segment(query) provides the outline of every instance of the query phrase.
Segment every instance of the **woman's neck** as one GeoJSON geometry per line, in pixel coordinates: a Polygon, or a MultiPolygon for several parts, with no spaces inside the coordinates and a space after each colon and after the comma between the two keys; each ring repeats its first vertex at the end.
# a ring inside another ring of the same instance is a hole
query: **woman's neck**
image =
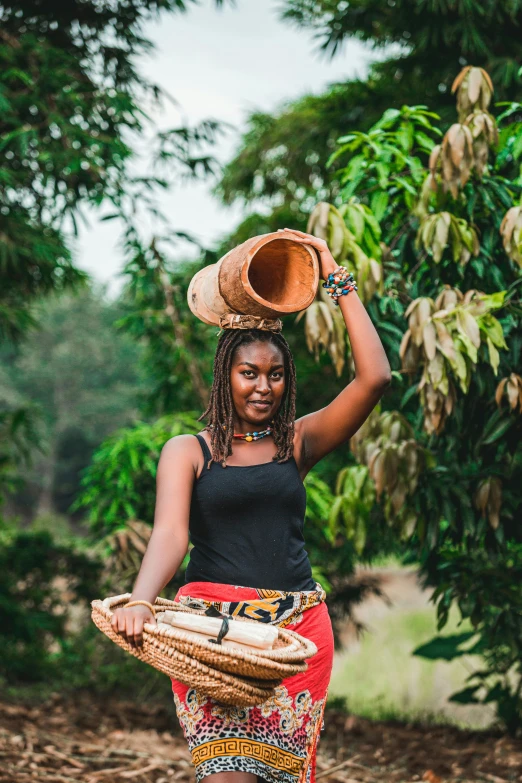
{"type": "Polygon", "coordinates": [[[270,422],[254,424],[238,418],[234,418],[233,429],[233,434],[244,434],[251,433],[255,431],[264,431],[269,425],[270,427],[270,422]]]}

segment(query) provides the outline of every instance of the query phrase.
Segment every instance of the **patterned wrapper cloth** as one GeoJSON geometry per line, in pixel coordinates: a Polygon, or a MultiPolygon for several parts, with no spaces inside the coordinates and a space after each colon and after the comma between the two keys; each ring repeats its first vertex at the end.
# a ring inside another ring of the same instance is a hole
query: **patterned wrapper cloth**
{"type": "Polygon", "coordinates": [[[315,783],[316,750],[320,732],[324,725],[323,716],[333,659],[333,636],[323,588],[317,583],[314,591],[290,592],[268,590],[206,582],[189,582],[178,591],[175,600],[190,606],[206,608],[212,605],[221,612],[233,616],[246,617],[293,630],[314,642],[318,650],[317,654],[308,660],[308,671],[284,679],[269,700],[255,707],[227,706],[171,678],[176,712],[192,755],[197,783],[209,774],[225,771],[243,771],[252,773],[271,783],[315,783]]]}

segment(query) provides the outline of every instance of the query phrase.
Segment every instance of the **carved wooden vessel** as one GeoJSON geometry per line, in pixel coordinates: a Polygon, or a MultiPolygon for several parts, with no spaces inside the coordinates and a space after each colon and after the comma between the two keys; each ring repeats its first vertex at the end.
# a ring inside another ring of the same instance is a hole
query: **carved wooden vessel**
{"type": "Polygon", "coordinates": [[[193,277],[188,290],[188,304],[194,315],[207,324],[219,325],[219,316],[229,312],[273,318],[305,310],[314,299],[319,281],[319,266],[317,254],[313,247],[296,241],[289,232],[274,232],[253,237],[231,250],[216,263],[203,268],[193,277]]]}

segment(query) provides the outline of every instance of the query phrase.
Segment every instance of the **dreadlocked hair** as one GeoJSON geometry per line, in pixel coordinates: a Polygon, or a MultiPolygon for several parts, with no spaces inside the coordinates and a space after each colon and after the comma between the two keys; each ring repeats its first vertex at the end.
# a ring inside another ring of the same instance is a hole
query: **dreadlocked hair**
{"type": "Polygon", "coordinates": [[[285,374],[285,388],[279,408],[273,419],[272,432],[273,439],[277,447],[277,452],[273,459],[283,463],[293,455],[293,445],[296,404],[296,373],[294,361],[289,345],[281,333],[257,329],[225,329],[219,338],[213,363],[213,380],[208,407],[197,421],[207,418],[205,429],[211,432],[211,457],[206,468],[210,468],[212,461],[220,462],[226,468],[226,458],[232,454],[234,404],[233,404],[230,378],[233,355],[239,347],[258,341],[271,343],[279,348],[283,354],[285,374]]]}

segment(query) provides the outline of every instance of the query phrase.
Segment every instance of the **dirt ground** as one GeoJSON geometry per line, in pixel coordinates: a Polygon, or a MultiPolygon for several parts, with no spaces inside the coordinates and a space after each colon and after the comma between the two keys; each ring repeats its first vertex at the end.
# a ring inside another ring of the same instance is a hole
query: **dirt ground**
{"type": "MultiPolygon", "coordinates": [[[[188,750],[175,716],[174,705],[152,706],[123,702],[101,703],[85,692],[71,702],[57,694],[39,707],[0,702],[0,783],[24,783],[34,781],[45,783],[166,783],[194,783],[194,775],[188,750]]],[[[464,730],[453,727],[368,720],[328,708],[325,714],[325,730],[321,736],[317,765],[317,780],[323,783],[411,783],[418,781],[440,783],[522,783],[522,740],[514,740],[497,732],[464,730]]],[[[415,572],[381,569],[381,581],[391,605],[400,609],[426,606],[429,594],[417,585],[415,572]]],[[[391,608],[380,599],[370,599],[358,607],[358,618],[372,627],[391,608]]],[[[350,646],[356,641],[348,627],[344,641],[350,646]]]]}
{"type": "MultiPolygon", "coordinates": [[[[194,776],[188,751],[175,717],[174,709],[146,707],[122,702],[101,704],[85,694],[72,703],[63,702],[58,694],[38,708],[0,703],[0,783],[22,783],[33,781],[45,783],[163,783],[193,783],[194,776]]],[[[434,783],[498,783],[522,781],[522,742],[496,733],[463,731],[450,727],[428,727],[369,721],[328,709],[325,718],[325,728],[320,741],[316,778],[329,783],[409,783],[415,781],[434,783]]]]}

